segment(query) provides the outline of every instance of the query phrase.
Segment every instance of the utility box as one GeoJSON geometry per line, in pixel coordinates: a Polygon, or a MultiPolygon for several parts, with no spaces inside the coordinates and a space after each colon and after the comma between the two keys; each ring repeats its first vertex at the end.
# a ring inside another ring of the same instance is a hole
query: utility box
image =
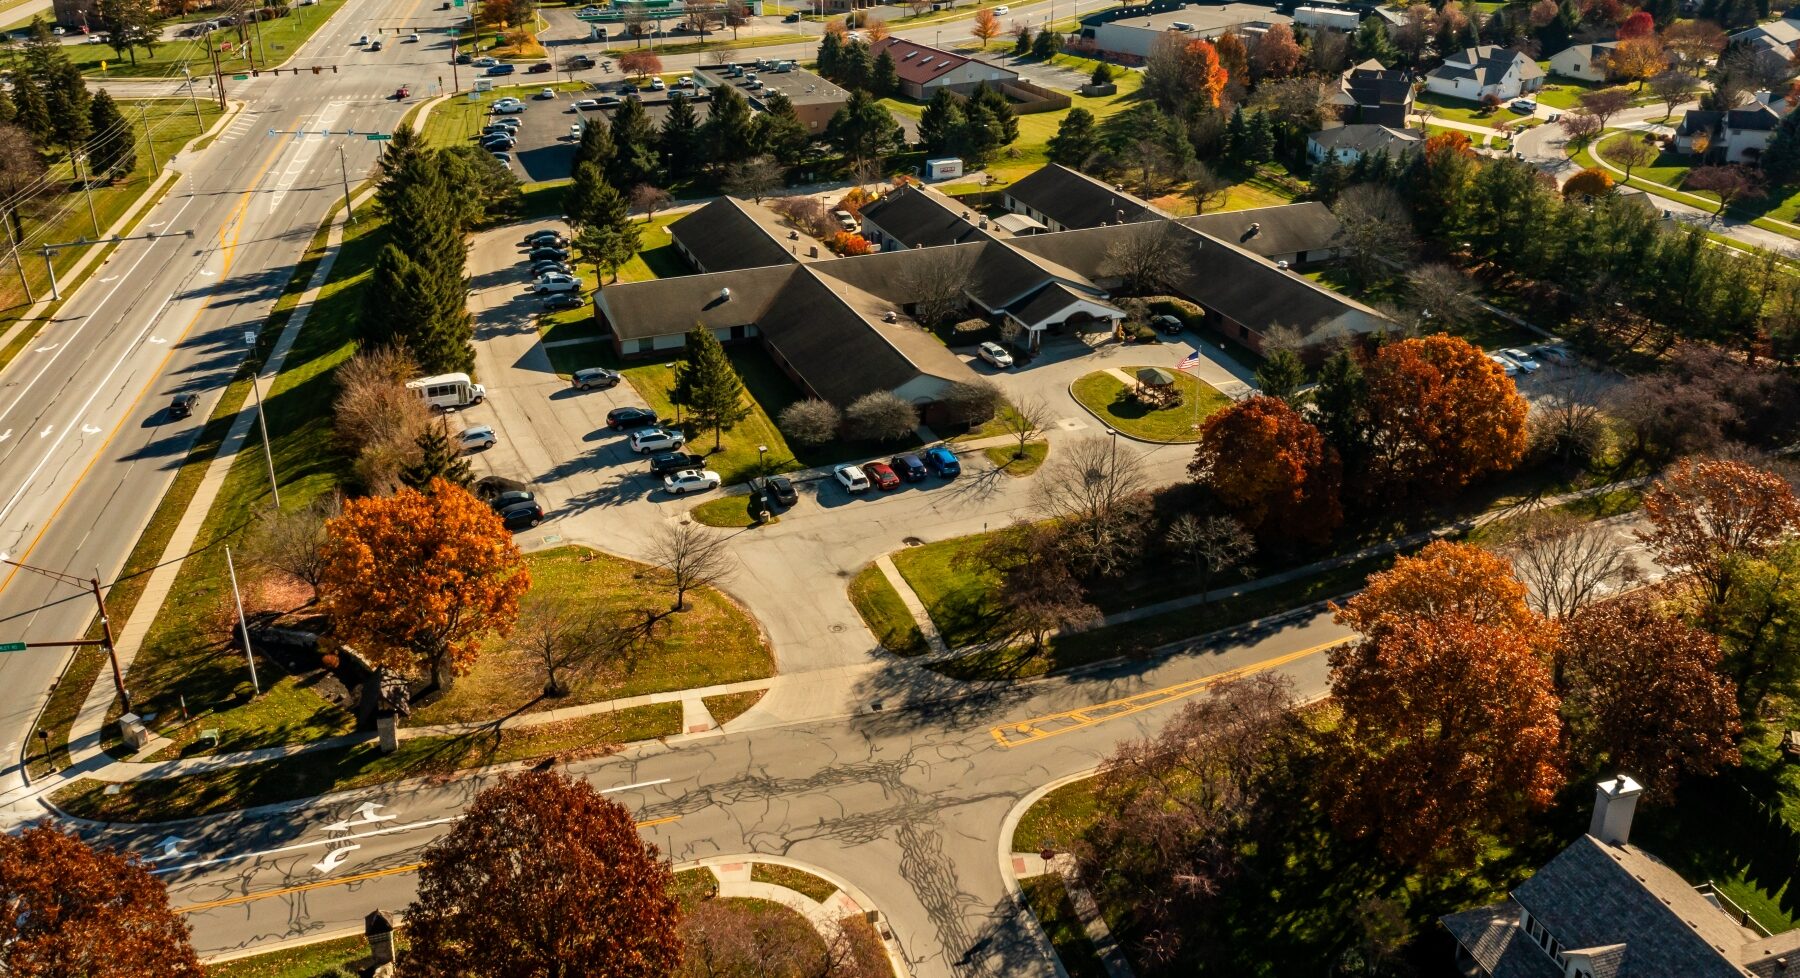
{"type": "Polygon", "coordinates": [[[391,966],[395,960],[395,923],[392,913],[378,909],[365,916],[365,935],[369,945],[372,964],[377,968],[386,965],[391,966]]]}
{"type": "Polygon", "coordinates": [[[119,721],[122,738],[128,747],[134,751],[141,750],[148,741],[150,736],[145,724],[141,718],[135,713],[127,713],[120,717],[119,721]]]}
{"type": "Polygon", "coordinates": [[[934,182],[962,177],[964,173],[964,166],[962,158],[938,158],[925,161],[925,181],[934,182]]]}

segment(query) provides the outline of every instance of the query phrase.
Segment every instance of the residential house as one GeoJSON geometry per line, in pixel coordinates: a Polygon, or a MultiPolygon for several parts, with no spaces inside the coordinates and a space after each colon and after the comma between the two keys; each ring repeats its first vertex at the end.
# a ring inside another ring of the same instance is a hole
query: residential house
{"type": "Polygon", "coordinates": [[[1402,69],[1389,69],[1376,60],[1370,59],[1347,70],[1341,75],[1338,86],[1331,94],[1331,101],[1339,108],[1339,120],[1345,124],[1375,124],[1403,130],[1408,124],[1413,110],[1415,93],[1411,73],[1402,69]]]}
{"type": "Polygon", "coordinates": [[[1051,232],[1141,221],[1158,216],[1150,204],[1122,190],[1074,169],[1053,163],[1047,165],[1008,186],[1003,193],[1003,206],[1008,210],[1036,220],[1051,232]]]}
{"type": "Polygon", "coordinates": [[[1426,75],[1427,91],[1455,98],[1478,101],[1492,94],[1502,100],[1511,100],[1523,94],[1537,91],[1543,85],[1544,73],[1535,61],[1518,52],[1492,45],[1481,45],[1448,55],[1443,64],[1426,75]]]}
{"type": "Polygon", "coordinates": [[[1309,135],[1307,147],[1308,159],[1314,163],[1319,163],[1330,157],[1335,157],[1339,163],[1352,164],[1364,156],[1384,153],[1393,158],[1404,156],[1423,146],[1426,136],[1423,130],[1391,128],[1385,125],[1367,124],[1353,124],[1319,131],[1309,135]]]}
{"type": "Polygon", "coordinates": [[[1020,79],[1018,73],[976,58],[954,53],[894,36],[875,42],[870,51],[871,62],[885,51],[894,62],[902,96],[928,102],[940,88],[968,96],[981,83],[991,88],[1020,79]]]}
{"type": "Polygon", "coordinates": [[[1296,267],[1335,260],[1341,247],[1342,225],[1325,203],[1313,201],[1191,216],[1177,219],[1182,225],[1207,235],[1236,245],[1280,266],[1296,267]]]}
{"type": "Polygon", "coordinates": [[[930,247],[961,243],[975,239],[989,222],[955,200],[928,186],[909,184],[888,191],[861,209],[861,235],[879,250],[898,250],[915,247],[930,247]]]}
{"type": "Polygon", "coordinates": [[[1789,973],[1790,957],[1800,951],[1800,929],[1772,935],[1712,886],[1694,887],[1663,862],[1628,841],[1640,785],[1621,775],[1599,783],[1590,829],[1499,903],[1443,917],[1440,922],[1457,942],[1456,962],[1461,974],[1483,978],[1771,978],[1789,973]]]}
{"type": "Polygon", "coordinates": [[[1728,38],[1728,51],[1734,48],[1746,49],[1756,52],[1773,65],[1784,68],[1800,51],[1800,20],[1785,16],[1774,20],[1730,34],[1728,38]]]}
{"type": "Polygon", "coordinates": [[[1550,72],[1555,75],[1593,82],[1606,82],[1612,74],[1609,62],[1612,51],[1618,46],[1616,41],[1572,45],[1549,58],[1550,72]]]}
{"type": "Polygon", "coordinates": [[[1747,105],[1726,111],[1706,110],[1689,110],[1675,131],[1675,146],[1678,151],[1733,163],[1756,162],[1773,138],[1789,108],[1785,100],[1773,97],[1768,91],[1762,91],[1747,105]]]}
{"type": "Polygon", "coordinates": [[[1143,63],[1158,39],[1172,32],[1191,39],[1212,38],[1231,30],[1255,38],[1277,23],[1292,23],[1292,18],[1271,6],[1235,2],[1217,3],[1188,3],[1181,0],[1154,0],[1148,3],[1118,7],[1083,16],[1080,28],[1068,43],[1072,49],[1096,53],[1127,63],[1143,63]]]}

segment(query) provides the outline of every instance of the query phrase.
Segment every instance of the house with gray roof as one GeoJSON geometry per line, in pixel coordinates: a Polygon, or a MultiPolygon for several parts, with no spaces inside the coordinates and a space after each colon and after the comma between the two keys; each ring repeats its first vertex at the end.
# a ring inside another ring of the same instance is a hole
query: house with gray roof
{"type": "Polygon", "coordinates": [[[885,192],[875,201],[864,206],[860,213],[861,235],[879,250],[896,250],[914,247],[929,247],[960,243],[974,239],[985,219],[971,213],[968,207],[928,186],[908,184],[885,192]]]}
{"type": "Polygon", "coordinates": [[[1334,260],[1341,245],[1342,224],[1325,203],[1312,201],[1191,216],[1177,219],[1179,223],[1202,233],[1237,245],[1279,265],[1284,262],[1291,267],[1334,260]]]}
{"type": "Polygon", "coordinates": [[[1674,143],[1678,151],[1734,163],[1756,162],[1772,140],[1789,108],[1785,99],[1774,97],[1769,91],[1759,91],[1749,104],[1725,111],[1709,110],[1688,110],[1676,130],[1674,143]]]}
{"type": "Polygon", "coordinates": [[[1800,20],[1785,16],[1727,35],[1727,52],[1736,49],[1753,51],[1774,66],[1785,67],[1800,51],[1800,20]]]}
{"type": "Polygon", "coordinates": [[[1307,149],[1309,161],[1317,164],[1332,156],[1341,164],[1353,164],[1363,157],[1386,153],[1389,157],[1397,159],[1422,147],[1427,136],[1423,130],[1392,128],[1384,125],[1368,124],[1353,124],[1318,131],[1309,135],[1307,149]]]}
{"type": "Polygon", "coordinates": [[[1443,917],[1440,922],[1457,942],[1457,963],[1463,974],[1485,978],[1769,978],[1788,973],[1789,957],[1800,951],[1800,929],[1772,935],[1711,885],[1696,888],[1651,854],[1629,843],[1630,828],[1642,787],[1623,775],[1600,782],[1589,830],[1515,890],[1503,902],[1443,917]]]}
{"type": "Polygon", "coordinates": [[[705,273],[766,266],[794,261],[815,259],[826,253],[821,242],[790,227],[774,212],[753,202],[731,197],[720,197],[667,226],[674,247],[698,272],[705,273]]]}
{"type": "Polygon", "coordinates": [[[1615,41],[1571,45],[1549,58],[1551,74],[1596,82],[1606,82],[1611,76],[1610,57],[1617,45],[1615,41]]]}
{"type": "Polygon", "coordinates": [[[1406,128],[1412,111],[1415,95],[1411,72],[1399,68],[1389,69],[1373,58],[1348,69],[1340,75],[1338,86],[1330,94],[1331,102],[1338,107],[1340,121],[1346,124],[1376,124],[1396,128],[1406,128]]]}
{"type": "Polygon", "coordinates": [[[1071,230],[1154,219],[1160,214],[1146,201],[1075,169],[1051,162],[1005,188],[1002,203],[1007,210],[1030,217],[1052,231],[1071,230]]]}
{"type": "Polygon", "coordinates": [[[1510,100],[1542,88],[1545,74],[1535,61],[1518,52],[1493,45],[1480,45],[1447,55],[1443,64],[1426,75],[1426,89],[1431,92],[1459,99],[1478,101],[1491,94],[1502,100],[1510,100]]]}

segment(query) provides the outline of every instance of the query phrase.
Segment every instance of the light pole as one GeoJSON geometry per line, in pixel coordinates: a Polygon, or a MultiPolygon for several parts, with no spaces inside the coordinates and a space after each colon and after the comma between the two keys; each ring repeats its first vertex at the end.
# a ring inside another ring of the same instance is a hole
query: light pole
{"type": "Polygon", "coordinates": [[[767,474],[765,460],[766,454],[769,450],[767,445],[758,445],[759,459],[759,476],[766,477],[767,474]]]}
{"type": "Polygon", "coordinates": [[[54,570],[29,565],[0,556],[0,564],[5,564],[89,591],[96,601],[102,638],[65,641],[9,643],[14,647],[7,651],[44,647],[86,646],[98,645],[104,648],[109,658],[116,690],[124,713],[134,713],[132,703],[123,682],[121,669],[117,657],[109,619],[97,576],[86,580],[54,570]]]}
{"type": "MultiPolygon", "coordinates": [[[[280,508],[280,497],[272,455],[272,448],[266,426],[266,417],[260,391],[259,377],[261,364],[251,364],[251,379],[256,401],[259,427],[262,438],[268,475],[270,480],[273,505],[278,512],[280,508]]],[[[255,351],[257,336],[255,332],[246,330],[243,335],[247,346],[253,356],[255,351]]]]}
{"type": "Polygon", "coordinates": [[[85,150],[74,154],[74,159],[77,177],[82,183],[95,233],[96,239],[102,235],[98,221],[91,190],[91,171],[87,171],[86,176],[82,176],[88,165],[87,154],[85,150]]]}

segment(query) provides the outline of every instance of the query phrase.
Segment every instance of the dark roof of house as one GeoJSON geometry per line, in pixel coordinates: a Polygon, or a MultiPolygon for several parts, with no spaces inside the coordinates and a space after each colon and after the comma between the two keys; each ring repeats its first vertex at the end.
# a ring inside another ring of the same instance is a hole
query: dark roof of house
{"type": "Polygon", "coordinates": [[[652,280],[610,287],[600,291],[598,298],[614,331],[621,340],[642,339],[685,332],[697,325],[717,329],[748,325],[759,321],[800,266],[796,264],[779,265],[652,280]],[[730,288],[729,298],[721,298],[721,289],[730,288]]]}
{"type": "Polygon", "coordinates": [[[1073,169],[1052,163],[1037,170],[1008,187],[1005,194],[1070,229],[1097,227],[1101,225],[1152,219],[1157,214],[1145,201],[1073,169]]]}
{"type": "Polygon", "coordinates": [[[1724,116],[1724,112],[1713,110],[1704,110],[1694,109],[1686,112],[1681,123],[1677,129],[1677,135],[1686,135],[1703,132],[1708,133],[1714,132],[1718,127],[1724,116]]]}
{"type": "Polygon", "coordinates": [[[1468,48],[1446,57],[1443,65],[1429,73],[1432,77],[1449,78],[1473,77],[1482,85],[1498,82],[1515,64],[1519,65],[1522,80],[1542,76],[1542,71],[1535,62],[1518,52],[1495,45],[1483,45],[1468,48]]]}
{"type": "MultiPolygon", "coordinates": [[[[890,36],[877,41],[871,48],[869,54],[871,63],[885,50],[895,62],[896,72],[902,82],[924,85],[961,66],[979,60],[895,36],[890,36]]],[[[1006,72],[1016,78],[1016,73],[987,62],[979,62],[985,67],[1006,72]]]]}
{"type": "Polygon", "coordinates": [[[1375,124],[1358,123],[1310,133],[1309,139],[1328,152],[1348,150],[1361,154],[1372,154],[1385,151],[1391,156],[1398,157],[1422,145],[1426,135],[1422,130],[1397,129],[1375,124]]]}
{"type": "Polygon", "coordinates": [[[1342,228],[1340,222],[1325,204],[1315,201],[1193,216],[1179,219],[1179,223],[1213,237],[1232,242],[1265,258],[1325,250],[1335,247],[1342,228]]]}
{"type": "Polygon", "coordinates": [[[979,236],[979,232],[969,217],[969,211],[953,200],[934,190],[909,184],[889,191],[874,202],[863,207],[860,216],[909,247],[931,247],[959,243],[979,236]]]}
{"type": "Polygon", "coordinates": [[[1357,105],[1376,106],[1384,104],[1403,104],[1413,100],[1412,80],[1409,73],[1401,69],[1389,69],[1372,59],[1346,71],[1342,77],[1342,88],[1357,105]]]}
{"type": "Polygon", "coordinates": [[[1744,107],[1732,109],[1727,113],[1727,125],[1732,129],[1742,131],[1773,131],[1781,124],[1781,114],[1769,105],[1759,102],[1744,107]]]}
{"type": "Polygon", "coordinates": [[[1094,303],[1118,311],[1112,304],[1092,295],[1078,291],[1059,281],[1053,281],[1026,299],[1013,303],[1009,310],[1014,317],[1026,324],[1037,324],[1078,302],[1094,303]]]}
{"type": "Polygon", "coordinates": [[[1507,901],[1442,917],[1440,922],[1491,978],[1562,978],[1564,971],[1544,952],[1528,939],[1520,939],[1518,906],[1507,901]]]}
{"type": "Polygon", "coordinates": [[[700,272],[716,272],[792,263],[798,260],[781,239],[778,219],[772,213],[757,205],[730,197],[720,197],[669,225],[669,232],[700,266],[700,272]]]}

